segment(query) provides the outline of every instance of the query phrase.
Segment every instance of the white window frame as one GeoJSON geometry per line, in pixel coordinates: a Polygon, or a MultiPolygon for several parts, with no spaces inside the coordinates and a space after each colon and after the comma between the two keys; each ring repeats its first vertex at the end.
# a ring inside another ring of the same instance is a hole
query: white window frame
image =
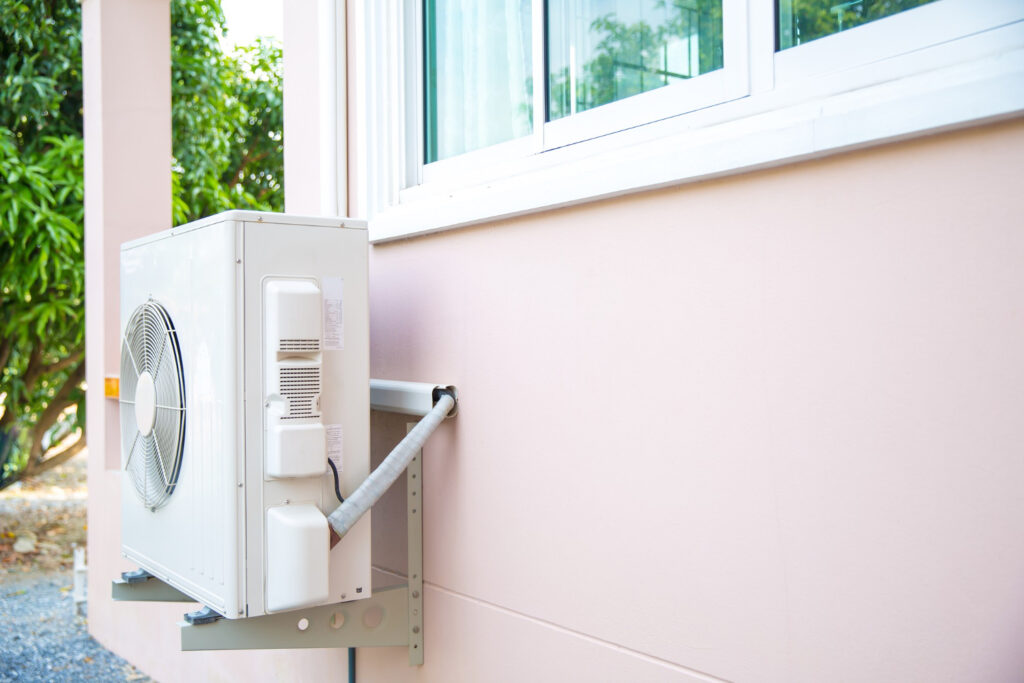
{"type": "Polygon", "coordinates": [[[864,64],[877,62],[958,39],[1011,23],[1022,18],[1022,4],[1020,0],[942,0],[917,7],[835,34],[778,52],[774,58],[777,83],[790,83],[829,73],[838,73],[864,64]]]}
{"type": "MultiPolygon", "coordinates": [[[[542,121],[546,108],[544,85],[534,89],[534,129],[531,135],[420,166],[419,173],[407,173],[408,187],[424,185],[442,188],[479,180],[481,172],[486,174],[498,164],[614,133],[742,97],[748,95],[747,8],[746,2],[731,2],[723,6],[723,44],[734,44],[734,48],[724,50],[723,67],[685,82],[676,83],[610,103],[554,121],[542,121]]],[[[544,0],[532,0],[533,36],[532,62],[534,83],[546,84],[544,0]]],[[[422,130],[423,93],[422,82],[417,90],[408,92],[412,106],[406,108],[408,131],[422,130]]],[[[412,30],[422,40],[421,2],[406,3],[406,31],[412,30]]],[[[422,47],[417,44],[416,53],[422,53],[422,47]]],[[[421,142],[418,158],[423,159],[421,142]]],[[[407,165],[417,160],[407,158],[407,165]]]]}
{"type": "MultiPolygon", "coordinates": [[[[748,19],[746,2],[730,2],[726,0],[723,5],[723,67],[687,80],[619,100],[549,122],[544,122],[540,135],[544,151],[604,136],[629,128],[676,116],[746,96],[749,88],[747,43],[748,19]]],[[[548,79],[542,45],[540,70],[535,67],[535,78],[548,79]]],[[[534,0],[534,14],[542,17],[541,28],[543,32],[543,0],[534,0]]],[[[543,91],[539,106],[543,112],[543,91]]]]}
{"type": "MultiPolygon", "coordinates": [[[[420,0],[367,0],[363,7],[367,39],[364,44],[366,128],[365,193],[371,241],[383,241],[494,220],[587,201],[772,166],[955,127],[1002,119],[1024,112],[1024,4],[1018,0],[942,0],[776,53],[774,0],[723,0],[725,69],[535,127],[534,135],[423,166],[420,0]],[[705,99],[682,99],[680,86],[693,86],[704,80],[705,99]]],[[[546,79],[542,42],[543,2],[534,0],[534,76],[546,79]]],[[[543,112],[542,102],[535,97],[534,112],[543,112]]]]}

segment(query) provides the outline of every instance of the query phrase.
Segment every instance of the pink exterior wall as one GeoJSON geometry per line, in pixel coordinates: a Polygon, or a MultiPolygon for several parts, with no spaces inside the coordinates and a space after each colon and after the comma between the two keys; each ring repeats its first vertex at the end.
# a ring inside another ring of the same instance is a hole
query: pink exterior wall
{"type": "MultiPolygon", "coordinates": [[[[1024,630],[1024,418],[1024,226],[1020,196],[1024,172],[1024,120],[765,171],[375,247],[371,254],[372,377],[455,382],[461,395],[460,416],[431,440],[424,463],[426,666],[410,671],[401,649],[359,650],[359,679],[365,681],[665,681],[694,680],[803,681],[1014,680],[1024,666],[1018,635],[1024,630]]],[[[401,569],[381,517],[375,518],[378,563],[401,569]]]]}
{"type": "MultiPolygon", "coordinates": [[[[1018,635],[1024,630],[1024,418],[1024,238],[1020,194],[1024,173],[1024,119],[830,158],[373,247],[371,254],[373,377],[451,382],[460,386],[461,412],[430,441],[424,462],[426,666],[410,670],[404,649],[359,650],[360,681],[796,681],[1013,680],[1024,666],[1018,635]]],[[[146,137],[169,123],[169,105],[159,99],[166,47],[166,0],[86,0],[86,54],[90,387],[118,367],[116,244],[168,224],[166,139],[146,137]]],[[[119,557],[116,405],[90,396],[90,631],[160,681],[343,680],[344,651],[180,653],[176,623],[187,606],[113,604],[108,581],[128,566],[119,557]]],[[[400,495],[390,495],[375,512],[375,562],[384,570],[402,572],[400,495]]],[[[402,418],[374,415],[374,450],[379,458],[403,430],[402,418]]],[[[354,173],[349,188],[357,197],[362,180],[354,173]]]]}

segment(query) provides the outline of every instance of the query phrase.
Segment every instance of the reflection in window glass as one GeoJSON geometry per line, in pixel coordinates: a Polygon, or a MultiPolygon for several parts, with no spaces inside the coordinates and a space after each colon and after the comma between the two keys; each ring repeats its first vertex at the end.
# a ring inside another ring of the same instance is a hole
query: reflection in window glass
{"type": "Polygon", "coordinates": [[[779,49],[782,50],[895,14],[935,1],[931,0],[778,0],[778,31],[779,49]]]}
{"type": "Polygon", "coordinates": [[[532,127],[531,0],[425,0],[424,10],[425,68],[425,162],[429,163],[531,134],[532,127]]]}
{"type": "Polygon", "coordinates": [[[722,0],[548,0],[549,118],[553,120],[697,76],[721,68],[723,63],[722,28],[722,0]]]}

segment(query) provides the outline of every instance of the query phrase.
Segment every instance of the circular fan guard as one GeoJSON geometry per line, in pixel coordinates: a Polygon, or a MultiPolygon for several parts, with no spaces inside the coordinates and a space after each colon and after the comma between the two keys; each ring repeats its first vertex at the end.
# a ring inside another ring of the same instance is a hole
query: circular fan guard
{"type": "Polygon", "coordinates": [[[167,311],[157,302],[149,300],[133,312],[125,330],[122,346],[120,374],[120,391],[123,465],[145,506],[154,511],[166,504],[177,483],[183,453],[186,410],[182,360],[177,335],[167,311]]]}

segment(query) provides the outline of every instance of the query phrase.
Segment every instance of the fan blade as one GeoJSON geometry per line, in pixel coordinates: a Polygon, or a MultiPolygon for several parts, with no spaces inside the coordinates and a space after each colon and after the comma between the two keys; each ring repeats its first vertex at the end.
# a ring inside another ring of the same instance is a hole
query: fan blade
{"type": "Polygon", "coordinates": [[[127,470],[130,464],[135,453],[135,451],[140,435],[138,431],[135,432],[135,437],[133,440],[131,448],[129,450],[129,454],[127,459],[124,465],[124,469],[127,470]]]}
{"type": "MultiPolygon", "coordinates": [[[[136,377],[141,374],[137,362],[131,349],[131,345],[129,343],[127,338],[123,338],[122,349],[126,352],[128,357],[131,362],[131,367],[134,371],[136,377]]],[[[122,353],[122,360],[124,357],[124,353],[122,353]]],[[[122,369],[124,369],[124,365],[122,362],[122,369]]]]}
{"type": "Polygon", "coordinates": [[[157,440],[154,435],[153,442],[156,448],[157,457],[155,459],[159,467],[159,473],[165,486],[169,485],[169,477],[166,470],[165,463],[160,447],[158,438],[157,440]]]}
{"type": "Polygon", "coordinates": [[[161,363],[163,358],[164,350],[167,345],[167,333],[165,332],[161,337],[161,345],[154,364],[152,373],[154,381],[160,376],[161,363]]]}

